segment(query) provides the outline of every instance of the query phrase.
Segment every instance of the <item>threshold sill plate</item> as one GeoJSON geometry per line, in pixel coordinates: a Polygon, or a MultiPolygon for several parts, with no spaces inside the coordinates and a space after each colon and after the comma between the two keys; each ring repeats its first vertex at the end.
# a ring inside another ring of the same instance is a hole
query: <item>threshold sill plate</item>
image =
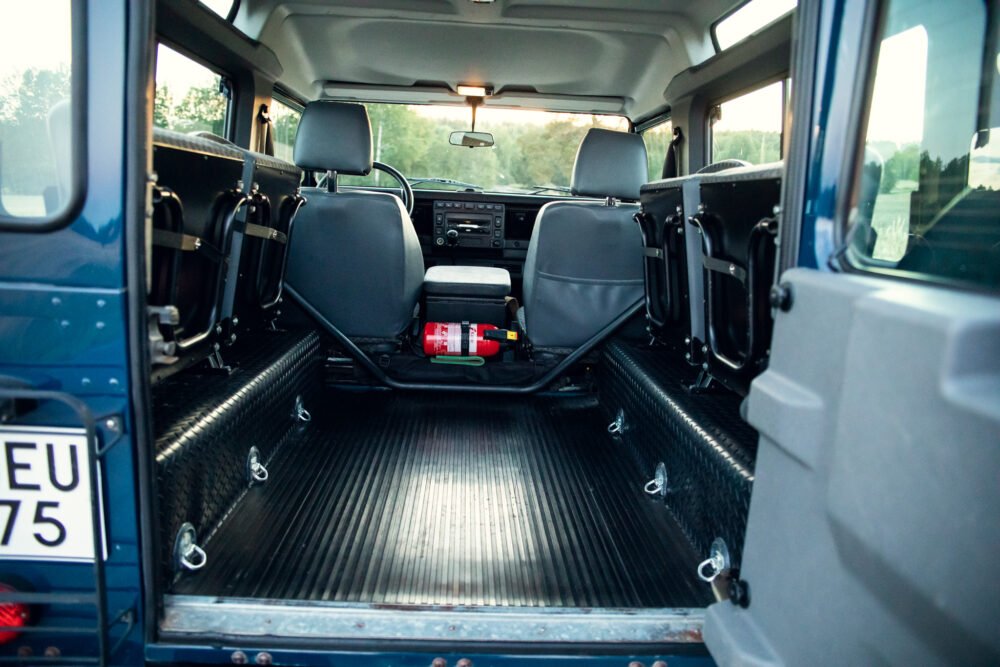
{"type": "Polygon", "coordinates": [[[705,609],[698,608],[636,609],[439,607],[410,607],[309,601],[255,600],[201,596],[169,596],[165,597],[164,615],[159,631],[179,639],[231,638],[264,639],[461,643],[626,644],[652,644],[701,643],[705,609]]]}

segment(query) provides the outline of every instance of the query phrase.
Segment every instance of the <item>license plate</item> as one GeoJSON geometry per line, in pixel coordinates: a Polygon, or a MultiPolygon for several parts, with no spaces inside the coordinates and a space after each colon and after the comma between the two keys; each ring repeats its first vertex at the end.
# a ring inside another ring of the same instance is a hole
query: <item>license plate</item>
{"type": "Polygon", "coordinates": [[[93,560],[95,552],[88,453],[88,441],[84,429],[14,426],[0,425],[0,559],[44,560],[88,562],[93,560]]]}

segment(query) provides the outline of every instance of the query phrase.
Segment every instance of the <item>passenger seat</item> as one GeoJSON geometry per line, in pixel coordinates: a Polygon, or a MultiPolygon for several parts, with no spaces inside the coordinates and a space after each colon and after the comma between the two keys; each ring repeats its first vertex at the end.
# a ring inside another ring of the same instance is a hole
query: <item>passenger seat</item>
{"type": "Polygon", "coordinates": [[[301,189],[308,202],[298,215],[289,248],[286,287],[295,300],[309,308],[356,343],[368,345],[395,345],[398,337],[412,322],[423,284],[424,266],[420,243],[411,220],[398,197],[389,193],[337,189],[337,175],[367,175],[373,167],[371,123],[363,105],[317,100],[306,105],[298,129],[294,150],[295,163],[303,170],[328,173],[326,187],[301,189]]]}
{"type": "Polygon", "coordinates": [[[639,135],[593,128],[586,135],[577,153],[572,184],[573,195],[605,199],[601,202],[553,202],[544,206],[537,216],[528,249],[524,272],[524,306],[518,314],[526,335],[536,348],[575,348],[584,343],[630,309],[642,303],[644,296],[643,241],[633,217],[638,210],[639,191],[647,176],[647,160],[644,142],[639,135]]]}

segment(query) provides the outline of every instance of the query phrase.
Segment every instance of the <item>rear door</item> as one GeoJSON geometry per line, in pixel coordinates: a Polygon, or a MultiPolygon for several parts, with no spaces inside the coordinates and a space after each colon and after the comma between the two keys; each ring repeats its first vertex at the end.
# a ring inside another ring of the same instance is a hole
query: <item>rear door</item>
{"type": "Polygon", "coordinates": [[[800,7],[796,84],[815,93],[795,106],[799,117],[810,122],[796,129],[785,198],[785,223],[802,232],[784,235],[785,248],[799,247],[798,258],[786,252],[785,263],[799,265],[783,273],[769,369],[754,381],[747,414],[761,436],[741,579],[746,593],[739,604],[724,602],[709,607],[704,634],[713,656],[722,664],[996,664],[1000,659],[1000,581],[994,571],[1000,547],[1000,93],[996,3],[977,0],[931,3],[921,0],[889,0],[883,3],[833,2],[800,7]]]}

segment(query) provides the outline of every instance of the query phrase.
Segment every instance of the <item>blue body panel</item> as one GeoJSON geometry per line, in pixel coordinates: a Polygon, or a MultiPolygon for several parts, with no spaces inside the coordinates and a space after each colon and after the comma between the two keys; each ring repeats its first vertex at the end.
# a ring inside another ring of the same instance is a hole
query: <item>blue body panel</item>
{"type": "MultiPolygon", "coordinates": [[[[129,403],[128,362],[123,234],[125,106],[126,2],[88,2],[87,13],[87,142],[88,187],[81,214],[67,227],[47,233],[0,233],[0,374],[24,380],[36,388],[68,393],[81,399],[97,419],[99,439],[105,444],[119,438],[103,424],[112,415],[124,425],[123,434],[103,462],[105,524],[108,548],[107,572],[107,609],[112,618],[126,610],[133,610],[134,625],[115,656],[120,665],[142,662],[141,574],[132,418],[129,403]]],[[[94,588],[93,567],[87,564],[0,561],[0,572],[28,581],[38,592],[91,592],[94,588]]],[[[36,657],[54,645],[63,656],[94,655],[96,639],[87,636],[72,638],[26,635],[0,649],[3,656],[28,646],[36,657]]],[[[97,627],[94,606],[48,605],[36,610],[40,626],[97,627]]],[[[78,421],[63,411],[44,421],[50,425],[80,426],[78,421]]],[[[122,638],[126,625],[120,624],[111,633],[112,643],[122,638]]]]}
{"type": "Polygon", "coordinates": [[[837,237],[834,226],[841,190],[851,184],[842,182],[845,162],[848,158],[850,145],[857,140],[857,128],[851,125],[851,112],[860,65],[858,55],[861,48],[868,3],[863,0],[838,0],[821,3],[816,59],[811,126],[804,209],[801,221],[786,217],[784,224],[802,224],[797,265],[810,268],[826,268],[828,258],[837,250],[837,237]]]}
{"type": "MultiPolygon", "coordinates": [[[[708,656],[691,656],[636,654],[601,655],[587,654],[525,654],[470,651],[466,653],[439,652],[435,653],[404,652],[395,650],[350,652],[307,650],[272,650],[263,649],[242,649],[250,664],[255,664],[261,652],[271,656],[274,665],[315,665],[319,667],[427,667],[437,657],[444,657],[448,665],[455,665],[463,658],[469,659],[474,667],[504,667],[516,665],[536,666],[558,664],[585,667],[622,667],[636,661],[648,667],[658,660],[664,661],[672,667],[708,667],[716,663],[708,656]]],[[[216,663],[230,663],[235,649],[231,647],[224,648],[179,646],[165,644],[148,648],[147,657],[151,662],[216,663]]]]}

